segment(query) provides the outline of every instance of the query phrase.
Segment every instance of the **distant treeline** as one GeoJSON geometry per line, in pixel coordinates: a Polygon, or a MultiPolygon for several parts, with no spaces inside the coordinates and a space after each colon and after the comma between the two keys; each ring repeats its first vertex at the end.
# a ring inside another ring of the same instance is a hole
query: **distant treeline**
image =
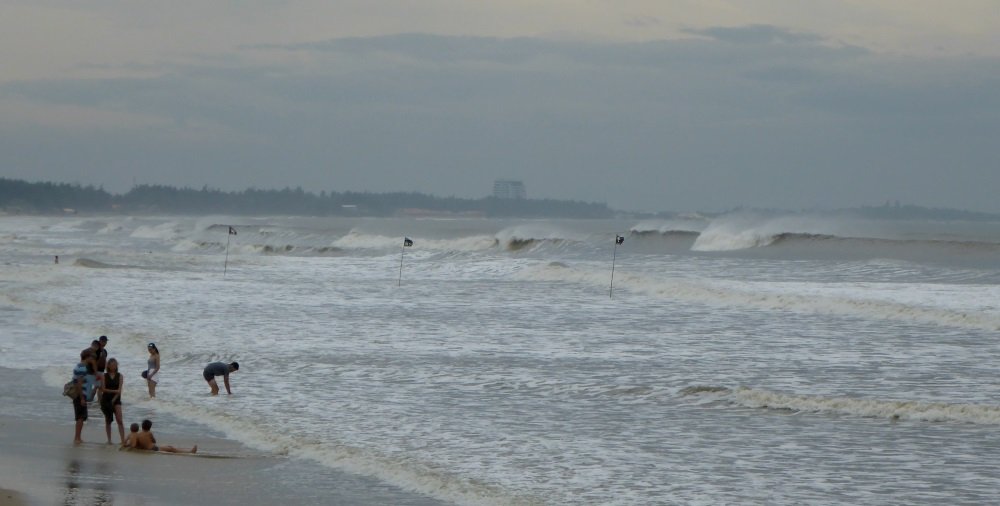
{"type": "Polygon", "coordinates": [[[183,214],[206,214],[210,213],[252,215],[278,214],[316,216],[352,215],[377,216],[411,215],[419,216],[452,214],[491,217],[536,217],[605,218],[613,216],[614,212],[606,204],[546,199],[499,199],[491,197],[478,199],[446,198],[417,193],[321,192],[317,194],[305,191],[301,188],[276,190],[251,189],[229,192],[204,187],[200,190],[159,185],[140,185],[123,194],[112,194],[101,188],[76,184],[25,181],[0,178],[0,209],[7,213],[44,214],[74,212],[140,214],[160,213],[183,214]]]}

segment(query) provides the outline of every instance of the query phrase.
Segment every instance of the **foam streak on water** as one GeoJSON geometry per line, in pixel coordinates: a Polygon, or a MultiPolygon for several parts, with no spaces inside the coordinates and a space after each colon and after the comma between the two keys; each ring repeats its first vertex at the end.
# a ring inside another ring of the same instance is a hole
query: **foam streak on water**
{"type": "Polygon", "coordinates": [[[925,250],[891,256],[897,237],[878,238],[877,258],[828,250],[758,244],[744,254],[689,250],[700,228],[691,225],[678,241],[674,224],[641,224],[653,234],[633,235],[618,249],[614,299],[607,296],[613,236],[637,224],[611,221],[527,222],[264,218],[6,218],[0,219],[0,309],[12,329],[0,342],[0,367],[43,370],[43,380],[57,388],[91,337],[106,333],[127,377],[136,379],[145,365],[145,342],[155,341],[163,354],[158,409],[223,431],[253,446],[374,478],[431,497],[460,504],[989,503],[1000,501],[1000,385],[997,381],[1000,261],[975,236],[975,265],[952,259],[932,237],[925,250]],[[206,362],[239,360],[232,397],[210,398],[200,373],[206,362]],[[225,278],[222,273],[227,238],[232,241],[225,278]],[[19,342],[24,335],[38,335],[30,347],[19,342]],[[402,236],[412,237],[415,246],[402,250],[402,236]],[[229,224],[239,227],[235,238],[226,237],[229,224]]]}

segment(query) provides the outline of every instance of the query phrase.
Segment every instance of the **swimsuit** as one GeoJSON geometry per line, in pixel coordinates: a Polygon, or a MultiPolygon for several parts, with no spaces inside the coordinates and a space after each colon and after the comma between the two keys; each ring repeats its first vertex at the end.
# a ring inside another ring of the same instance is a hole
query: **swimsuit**
{"type": "Polygon", "coordinates": [[[156,376],[158,375],[158,371],[153,373],[156,360],[154,358],[150,358],[147,362],[147,369],[148,373],[147,380],[157,384],[156,376]]]}
{"type": "MultiPolygon", "coordinates": [[[[114,406],[122,404],[119,393],[104,393],[101,398],[100,403],[101,410],[105,417],[109,424],[114,418],[114,406]]],[[[105,381],[105,388],[116,390],[120,388],[121,378],[120,374],[116,373],[113,379],[109,373],[104,375],[105,381]]]]}

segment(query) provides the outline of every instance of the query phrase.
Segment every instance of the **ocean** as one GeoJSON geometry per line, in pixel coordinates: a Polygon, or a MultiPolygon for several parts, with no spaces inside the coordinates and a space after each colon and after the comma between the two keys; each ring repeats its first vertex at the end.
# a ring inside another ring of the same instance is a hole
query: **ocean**
{"type": "MultiPolygon", "coordinates": [[[[436,504],[987,504],[1000,502],[1000,307],[1000,223],[882,221],[842,215],[746,213],[711,218],[697,215],[657,220],[543,220],[209,217],[0,217],[0,367],[34,372],[56,393],[90,340],[104,333],[130,384],[124,404],[143,406],[320,470],[299,479],[318,486],[325,470],[350,473],[436,504]],[[208,362],[237,360],[241,366],[232,376],[233,396],[210,397],[200,372],[208,362]],[[148,400],[139,375],[145,367],[147,342],[155,342],[162,353],[161,383],[154,401],[148,400]]],[[[48,401],[37,403],[38,416],[53,413],[48,401]]]]}

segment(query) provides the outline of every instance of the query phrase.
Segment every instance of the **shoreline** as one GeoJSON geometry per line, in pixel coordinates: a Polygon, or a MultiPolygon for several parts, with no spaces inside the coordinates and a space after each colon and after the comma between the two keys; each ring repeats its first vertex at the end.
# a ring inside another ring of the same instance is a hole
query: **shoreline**
{"type": "MultiPolygon", "coordinates": [[[[202,444],[212,450],[201,458],[196,455],[189,456],[120,450],[118,445],[91,441],[75,446],[65,437],[72,432],[72,425],[13,417],[0,415],[0,450],[6,456],[0,463],[0,487],[12,498],[10,504],[96,503],[109,504],[176,504],[205,502],[228,503],[234,500],[255,505],[255,498],[267,498],[266,479],[269,470],[282,461],[269,455],[243,453],[237,443],[216,438],[202,438],[202,444]],[[218,466],[212,456],[233,455],[224,466],[218,466]],[[256,478],[244,481],[249,475],[256,478]],[[211,481],[202,480],[210,475],[211,481]]],[[[160,436],[171,444],[186,444],[180,437],[160,436]]],[[[97,425],[91,419],[85,431],[92,437],[97,425]]],[[[103,437],[103,422],[99,426],[103,437]]]]}
{"type": "Polygon", "coordinates": [[[0,506],[16,506],[54,504],[112,504],[121,505],[230,504],[252,505],[291,504],[393,504],[419,506],[436,506],[445,503],[368,478],[327,468],[310,461],[252,448],[196,421],[182,419],[157,409],[155,403],[130,404],[126,410],[126,435],[130,423],[148,418],[154,421],[153,431],[161,445],[189,448],[198,444],[198,454],[176,454],[119,449],[116,423],[112,425],[112,444],[105,444],[104,418],[96,404],[91,405],[83,431],[83,445],[72,444],[74,423],[71,403],[58,389],[41,381],[30,381],[38,376],[27,370],[0,367],[0,381],[15,393],[5,400],[5,413],[0,415],[0,489],[0,506]]]}
{"type": "Polygon", "coordinates": [[[14,490],[2,488],[0,488],[0,506],[19,506],[27,504],[27,503],[22,494],[14,490]]]}

